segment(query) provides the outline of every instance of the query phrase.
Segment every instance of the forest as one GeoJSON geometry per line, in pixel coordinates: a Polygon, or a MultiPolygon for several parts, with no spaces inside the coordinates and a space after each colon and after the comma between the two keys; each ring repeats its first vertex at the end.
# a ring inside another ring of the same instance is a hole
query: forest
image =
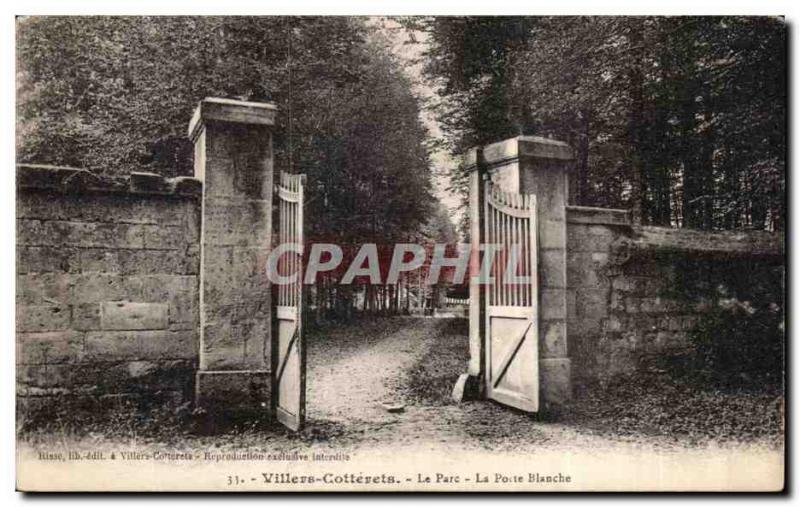
{"type": "MultiPolygon", "coordinates": [[[[574,204],[631,209],[636,223],[707,230],[756,229],[781,232],[785,227],[786,119],[786,28],[783,18],[765,17],[203,17],[21,17],[17,22],[17,161],[80,167],[107,174],[149,171],[169,176],[193,174],[193,149],[185,128],[197,101],[208,95],[274,103],[280,108],[274,135],[276,169],[308,174],[306,236],[311,240],[345,245],[407,243],[458,242],[452,215],[434,196],[434,152],[444,151],[458,161],[467,149],[518,135],[539,135],[569,142],[576,154],[571,191],[574,204]],[[409,35],[404,44],[419,45],[415,63],[392,52],[392,29],[409,35]],[[442,134],[431,135],[424,120],[425,113],[433,116],[442,134]],[[420,73],[406,72],[411,63],[420,64],[420,73]],[[430,98],[416,92],[420,86],[432,91],[430,98]]],[[[361,309],[398,311],[411,305],[408,287],[403,302],[399,288],[367,286],[361,309]]],[[[332,280],[321,280],[317,306],[351,308],[355,296],[332,280]]],[[[460,163],[448,169],[450,191],[466,199],[466,169],[460,163]]],[[[419,276],[402,282],[423,294],[419,276]]]]}
{"type": "Polygon", "coordinates": [[[439,209],[431,193],[429,153],[426,132],[419,119],[420,108],[407,77],[378,34],[362,17],[43,17],[18,21],[18,74],[17,133],[18,161],[82,167],[101,173],[154,172],[170,176],[193,174],[192,145],[185,130],[198,101],[208,96],[275,102],[279,109],[274,136],[276,169],[308,174],[307,198],[308,234],[313,239],[350,244],[370,240],[377,234],[385,241],[416,241],[422,226],[439,209]]]}

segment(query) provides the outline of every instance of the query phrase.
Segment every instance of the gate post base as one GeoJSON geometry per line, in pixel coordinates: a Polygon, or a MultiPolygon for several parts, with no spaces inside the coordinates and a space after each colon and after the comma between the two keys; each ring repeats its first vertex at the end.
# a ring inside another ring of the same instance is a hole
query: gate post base
{"type": "Polygon", "coordinates": [[[240,420],[268,420],[271,416],[270,408],[271,380],[270,372],[266,370],[246,370],[242,371],[198,371],[196,375],[195,396],[195,406],[203,416],[206,428],[210,427],[212,432],[214,428],[227,426],[240,420]]]}
{"type": "Polygon", "coordinates": [[[466,373],[461,375],[460,375],[453,389],[451,396],[454,401],[458,403],[477,400],[482,398],[481,385],[482,387],[481,377],[466,373]]]}
{"type": "Polygon", "coordinates": [[[541,388],[541,398],[543,407],[545,411],[551,411],[559,408],[569,403],[572,397],[571,374],[571,360],[568,358],[542,358],[539,362],[540,370],[541,388]]]}

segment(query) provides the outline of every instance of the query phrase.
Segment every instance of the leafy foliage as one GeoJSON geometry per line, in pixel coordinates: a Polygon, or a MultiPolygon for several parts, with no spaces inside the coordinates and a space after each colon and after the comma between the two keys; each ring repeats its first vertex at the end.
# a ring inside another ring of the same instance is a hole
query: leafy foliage
{"type": "Polygon", "coordinates": [[[740,381],[756,376],[763,378],[772,383],[780,383],[783,377],[784,356],[783,351],[783,319],[779,308],[776,304],[772,308],[758,309],[749,304],[735,300],[726,300],[713,312],[703,318],[690,336],[705,369],[726,381],[740,381]]]}
{"type": "Polygon", "coordinates": [[[399,63],[391,56],[384,42],[360,18],[344,17],[37,17],[18,20],[18,161],[77,166],[105,173],[123,173],[143,169],[167,175],[192,174],[192,144],[186,137],[186,125],[198,101],[207,96],[276,102],[280,110],[274,138],[277,169],[308,174],[308,196],[310,238],[357,242],[380,233],[381,239],[392,240],[413,235],[433,210],[426,131],[419,120],[418,104],[399,63]]]}
{"type": "Polygon", "coordinates": [[[620,440],[639,441],[644,435],[661,437],[671,441],[681,441],[692,446],[736,442],[769,441],[781,446],[784,428],[783,393],[774,386],[752,385],[748,387],[725,388],[715,387],[691,377],[675,377],[668,373],[655,374],[644,372],[620,378],[604,389],[595,388],[579,395],[571,407],[571,411],[563,422],[572,425],[620,440]]]}
{"type": "MultiPolygon", "coordinates": [[[[784,215],[786,72],[785,24],[782,19],[765,17],[477,17],[404,19],[408,29],[426,31],[430,44],[425,71],[441,97],[435,108],[453,153],[460,154],[470,147],[521,134],[552,136],[570,142],[577,154],[573,187],[577,204],[630,207],[644,223],[706,229],[752,228],[774,230],[783,228],[784,215]]],[[[453,173],[454,187],[465,191],[464,168],[459,168],[453,173]]]]}
{"type": "Polygon", "coordinates": [[[695,350],[695,363],[691,369],[717,383],[737,385],[746,384],[755,380],[779,386],[784,380],[785,302],[785,271],[783,267],[767,260],[760,261],[705,259],[675,259],[677,267],[675,284],[668,290],[667,296],[695,305],[700,301],[701,318],[688,336],[695,350]]]}

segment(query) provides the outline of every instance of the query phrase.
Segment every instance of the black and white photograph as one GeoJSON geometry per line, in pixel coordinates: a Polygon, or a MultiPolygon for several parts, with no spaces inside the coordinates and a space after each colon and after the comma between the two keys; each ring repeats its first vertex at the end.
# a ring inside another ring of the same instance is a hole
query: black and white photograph
{"type": "Polygon", "coordinates": [[[15,295],[15,316],[5,323],[14,343],[14,422],[17,491],[29,492],[783,492],[786,486],[788,275],[788,48],[791,23],[779,12],[750,15],[471,15],[27,15],[22,8],[14,20],[14,78],[13,149],[13,274],[3,292],[15,295]]]}

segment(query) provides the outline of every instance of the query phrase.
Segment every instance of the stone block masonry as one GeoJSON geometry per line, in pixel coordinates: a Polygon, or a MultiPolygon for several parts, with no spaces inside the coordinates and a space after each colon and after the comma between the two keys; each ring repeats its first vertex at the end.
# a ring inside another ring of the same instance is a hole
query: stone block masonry
{"type": "Polygon", "coordinates": [[[166,179],[149,173],[135,173],[128,177],[101,177],[84,170],[23,164],[17,168],[16,251],[16,353],[18,402],[23,410],[52,406],[54,396],[87,394],[96,397],[136,396],[154,392],[186,400],[191,395],[198,358],[201,183],[193,178],[166,179]]]}
{"type": "Polygon", "coordinates": [[[724,273],[719,267],[731,263],[744,262],[762,269],[771,269],[784,263],[784,240],[780,235],[763,232],[717,232],[634,226],[628,211],[571,206],[567,206],[567,255],[568,319],[570,352],[574,365],[573,372],[576,385],[607,382],[615,377],[635,372],[644,360],[688,352],[691,347],[690,334],[700,319],[712,308],[700,294],[679,293],[680,276],[690,266],[695,267],[696,275],[714,284],[725,284],[724,273]]]}
{"type": "MultiPolygon", "coordinates": [[[[568,197],[568,170],[573,156],[572,151],[565,143],[534,136],[520,136],[474,149],[469,153],[465,162],[471,169],[471,228],[473,256],[477,253],[482,236],[481,195],[485,179],[506,193],[536,195],[536,205],[538,276],[537,313],[535,317],[538,324],[537,365],[538,375],[536,381],[540,387],[538,395],[542,411],[556,410],[571,400],[571,361],[568,347],[567,304],[567,257],[565,209],[568,197]]],[[[471,356],[469,372],[472,386],[486,380],[491,366],[479,358],[486,353],[488,338],[485,331],[484,288],[475,282],[474,276],[470,288],[470,348],[471,356]]],[[[497,347],[502,349],[503,331],[497,333],[497,347]]],[[[460,399],[483,395],[479,392],[460,395],[460,399]]],[[[468,386],[466,377],[462,382],[464,386],[468,386]]]]}
{"type": "Polygon", "coordinates": [[[135,172],[126,177],[103,177],[86,170],[39,165],[19,165],[17,171],[17,251],[16,326],[17,399],[23,410],[53,409],[53,396],[87,396],[93,399],[160,394],[195,403],[210,412],[235,408],[269,413],[271,352],[271,290],[264,267],[271,246],[273,173],[271,134],[275,113],[274,105],[213,98],[201,100],[187,132],[195,144],[195,177],[164,178],[153,173],[135,172]]]}
{"type": "Polygon", "coordinates": [[[606,383],[616,377],[633,373],[647,360],[690,351],[691,333],[712,307],[701,291],[680,289],[687,276],[698,277],[702,287],[730,286],[737,266],[748,265],[748,273],[758,269],[781,269],[786,259],[782,235],[756,231],[710,232],[634,225],[629,211],[570,205],[571,149],[563,142],[532,136],[520,136],[469,150],[464,165],[470,169],[470,217],[473,258],[470,288],[470,361],[468,371],[458,382],[453,396],[458,400],[479,398],[485,394],[480,388],[490,370],[484,357],[488,339],[485,335],[484,288],[476,281],[478,249],[483,237],[482,187],[490,182],[508,193],[535,194],[537,206],[538,262],[538,373],[539,387],[544,410],[569,402],[575,387],[595,383],[606,383]]]}
{"type": "MultiPolygon", "coordinates": [[[[166,178],[140,171],[125,177],[103,177],[85,170],[37,165],[20,165],[17,169],[16,230],[16,353],[17,399],[24,414],[41,408],[50,413],[65,396],[88,396],[94,399],[162,395],[195,403],[211,412],[231,408],[269,414],[273,361],[271,288],[264,267],[272,242],[272,129],[276,114],[273,105],[207,98],[200,103],[188,131],[195,144],[195,177],[166,178]]],[[[505,191],[536,195],[538,232],[538,373],[544,409],[568,403],[575,385],[606,380],[635,371],[643,357],[671,354],[688,348],[690,332],[710,307],[707,299],[678,297],[672,289],[693,264],[721,265],[734,262],[780,269],[785,261],[783,236],[761,232],[701,232],[634,225],[627,211],[570,206],[568,182],[571,149],[563,142],[523,136],[470,151],[472,247],[477,254],[480,240],[482,186],[491,182],[505,191]]],[[[470,360],[468,373],[459,384],[459,398],[481,397],[486,373],[483,290],[473,276],[470,288],[470,360]]],[[[471,263],[471,274],[477,274],[477,255],[471,263]]]]}
{"type": "Polygon", "coordinates": [[[200,352],[196,388],[196,403],[209,412],[239,410],[269,413],[271,380],[271,289],[264,266],[271,247],[273,178],[272,130],[276,109],[272,104],[255,103],[208,98],[200,102],[189,126],[189,135],[195,144],[195,175],[204,180],[201,228],[200,323],[200,352]]]}

